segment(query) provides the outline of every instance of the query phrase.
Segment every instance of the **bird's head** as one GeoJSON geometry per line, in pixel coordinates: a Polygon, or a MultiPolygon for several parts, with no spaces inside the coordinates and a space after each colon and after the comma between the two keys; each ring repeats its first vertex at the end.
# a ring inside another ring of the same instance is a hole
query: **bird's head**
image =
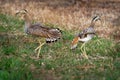
{"type": "Polygon", "coordinates": [[[92,22],[94,22],[100,20],[101,22],[100,16],[95,16],[94,18],[93,16],[92,22]]]}
{"type": "Polygon", "coordinates": [[[29,12],[25,9],[23,9],[18,11],[17,10],[16,15],[23,14],[24,14],[24,15],[28,13],[29,12]]]}
{"type": "Polygon", "coordinates": [[[29,12],[25,9],[21,9],[23,10],[20,10],[16,12],[16,16],[19,16],[26,21],[30,21],[31,19],[30,18],[30,14],[27,13],[29,12]]]}

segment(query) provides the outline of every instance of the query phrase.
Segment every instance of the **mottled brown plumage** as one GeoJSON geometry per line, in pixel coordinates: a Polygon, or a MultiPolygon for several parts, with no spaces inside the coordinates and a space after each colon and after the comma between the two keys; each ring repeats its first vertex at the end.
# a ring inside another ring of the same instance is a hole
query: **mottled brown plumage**
{"type": "Polygon", "coordinates": [[[61,33],[59,29],[55,28],[51,28],[45,27],[40,24],[36,24],[29,26],[29,28],[27,30],[27,34],[30,34],[34,36],[38,36],[41,37],[46,38],[46,42],[50,41],[53,42],[61,38],[61,33]]]}

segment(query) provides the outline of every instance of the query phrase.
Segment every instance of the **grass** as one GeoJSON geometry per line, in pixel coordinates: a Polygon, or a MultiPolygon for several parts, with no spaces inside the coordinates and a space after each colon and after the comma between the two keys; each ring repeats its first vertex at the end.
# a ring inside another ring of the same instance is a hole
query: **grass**
{"type": "MultiPolygon", "coordinates": [[[[82,54],[80,47],[83,43],[79,43],[77,48],[74,50],[70,50],[70,45],[74,35],[74,31],[70,30],[67,30],[63,29],[63,39],[62,39],[56,43],[49,44],[45,44],[42,48],[41,53],[42,57],[39,59],[35,59],[35,58],[37,54],[35,54],[34,50],[38,45],[34,40],[33,38],[25,35],[24,36],[23,27],[21,27],[24,23],[23,21],[9,15],[1,14],[0,15],[0,65],[0,80],[97,80],[119,80],[120,78],[120,61],[119,63],[120,57],[120,43],[117,43],[112,40],[98,37],[99,36],[94,37],[94,39],[90,41],[85,45],[86,49],[86,52],[89,58],[88,60],[84,58],[81,54],[82,54]]],[[[49,24],[44,24],[53,27],[58,27],[57,25],[49,24]]]]}

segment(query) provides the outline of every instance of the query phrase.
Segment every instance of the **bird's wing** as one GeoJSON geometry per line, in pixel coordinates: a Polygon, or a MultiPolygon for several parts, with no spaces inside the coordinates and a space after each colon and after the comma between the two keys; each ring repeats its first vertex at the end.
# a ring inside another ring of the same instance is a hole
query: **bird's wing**
{"type": "Polygon", "coordinates": [[[61,37],[61,33],[59,29],[55,28],[51,28],[44,26],[43,26],[40,24],[33,24],[35,25],[31,25],[29,29],[30,34],[42,37],[47,38],[60,38],[61,37]]]}
{"type": "Polygon", "coordinates": [[[81,31],[78,35],[80,38],[84,38],[85,37],[89,34],[95,34],[95,32],[94,28],[90,27],[87,28],[81,31]]]}
{"type": "Polygon", "coordinates": [[[50,28],[48,31],[48,36],[50,37],[46,38],[46,42],[49,43],[54,42],[61,38],[62,36],[61,30],[60,30],[57,28],[50,28]]]}
{"type": "Polygon", "coordinates": [[[85,34],[92,34],[93,33],[94,35],[95,31],[93,27],[89,27],[87,28],[82,32],[85,34]]]}
{"type": "Polygon", "coordinates": [[[86,37],[88,33],[89,34],[95,34],[95,32],[94,28],[90,27],[87,28],[80,32],[78,36],[81,38],[86,37]]]}
{"type": "Polygon", "coordinates": [[[61,35],[61,30],[60,30],[57,28],[53,28],[49,29],[49,36],[55,38],[61,38],[62,34],[61,35]]]}
{"type": "Polygon", "coordinates": [[[31,25],[28,29],[28,31],[31,35],[38,36],[46,38],[49,37],[48,32],[50,28],[42,26],[41,24],[35,24],[31,25]]]}

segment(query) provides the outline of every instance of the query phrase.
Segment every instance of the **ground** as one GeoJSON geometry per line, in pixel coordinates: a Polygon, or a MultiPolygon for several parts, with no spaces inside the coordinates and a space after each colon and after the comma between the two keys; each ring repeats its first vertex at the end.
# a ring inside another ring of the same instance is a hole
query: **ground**
{"type": "Polygon", "coordinates": [[[60,2],[56,0],[53,0],[54,2],[44,0],[44,1],[40,0],[40,1],[35,0],[25,1],[11,0],[13,1],[5,0],[4,1],[0,1],[1,5],[0,6],[0,58],[0,80],[120,80],[120,44],[119,40],[120,27],[119,21],[120,3],[118,0],[112,1],[106,1],[108,0],[102,1],[95,1],[91,0],[90,2],[87,2],[87,0],[83,1],[75,0],[76,2],[77,3],[72,3],[67,0],[65,2],[64,0],[60,2]],[[34,50],[39,44],[35,41],[33,37],[25,34],[23,30],[24,20],[18,16],[15,16],[15,13],[19,10],[24,8],[26,9],[30,12],[33,23],[35,22],[39,22],[43,23],[43,25],[50,27],[60,28],[62,31],[63,36],[62,39],[55,43],[50,44],[46,44],[42,47],[40,59],[36,59],[36,55],[37,55],[34,51],[34,50]],[[97,34],[94,38],[85,45],[86,49],[86,54],[88,55],[88,59],[84,58],[83,53],[80,49],[81,44],[83,43],[79,43],[77,48],[74,50],[70,50],[70,48],[71,42],[74,37],[74,35],[90,25],[91,20],[94,15],[100,15],[102,20],[102,25],[100,22],[96,23],[96,27],[95,27],[97,34]],[[12,1],[16,3],[14,5],[12,1]]]}

